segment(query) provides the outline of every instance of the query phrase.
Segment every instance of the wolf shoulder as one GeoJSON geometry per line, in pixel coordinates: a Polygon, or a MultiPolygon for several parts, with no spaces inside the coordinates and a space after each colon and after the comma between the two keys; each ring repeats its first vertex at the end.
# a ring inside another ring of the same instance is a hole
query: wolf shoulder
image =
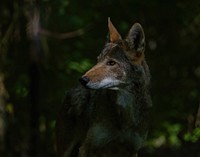
{"type": "Polygon", "coordinates": [[[87,89],[82,86],[78,86],[76,87],[71,89],[66,92],[65,97],[63,103],[62,110],[68,114],[69,115],[79,116],[80,115],[84,113],[87,107],[89,102],[90,102],[91,96],[93,95],[91,91],[87,89]]]}

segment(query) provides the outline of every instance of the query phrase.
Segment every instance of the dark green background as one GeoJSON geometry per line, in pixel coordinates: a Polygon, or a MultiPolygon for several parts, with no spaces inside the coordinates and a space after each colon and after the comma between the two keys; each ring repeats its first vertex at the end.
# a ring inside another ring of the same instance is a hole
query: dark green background
{"type": "Polygon", "coordinates": [[[0,79],[4,78],[4,82],[0,81],[0,122],[5,125],[0,125],[0,130],[5,130],[0,136],[0,156],[7,157],[35,156],[36,157],[46,156],[51,157],[55,156],[55,137],[54,132],[55,120],[65,94],[65,91],[79,84],[78,78],[96,62],[96,57],[101,51],[107,39],[108,30],[107,27],[107,18],[110,17],[113,23],[124,37],[134,22],[140,22],[145,30],[146,38],[146,56],[152,75],[152,94],[154,107],[153,109],[152,124],[149,133],[148,140],[144,148],[140,152],[139,157],[200,157],[200,129],[195,127],[196,116],[200,98],[199,92],[200,86],[200,0],[195,0],[191,1],[185,0],[153,0],[149,1],[139,0],[93,0],[89,1],[77,0],[43,0],[39,1],[29,0],[5,0],[0,2],[0,79]],[[42,30],[48,31],[48,35],[41,32],[33,36],[31,29],[34,24],[30,22],[34,16],[39,18],[39,24],[42,30]],[[60,40],[61,34],[78,30],[81,29],[81,33],[75,32],[74,36],[60,40]]]}

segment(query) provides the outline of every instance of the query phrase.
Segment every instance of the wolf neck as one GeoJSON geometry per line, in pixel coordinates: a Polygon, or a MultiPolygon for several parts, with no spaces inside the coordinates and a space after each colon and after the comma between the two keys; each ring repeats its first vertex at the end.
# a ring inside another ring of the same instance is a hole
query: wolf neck
{"type": "Polygon", "coordinates": [[[124,122],[120,124],[122,124],[126,126],[130,126],[130,124],[136,124],[137,126],[136,121],[136,117],[135,117],[137,113],[136,114],[137,109],[136,104],[135,97],[133,93],[126,89],[121,89],[117,91],[117,95],[115,96],[117,96],[115,102],[116,100],[116,110],[119,116],[121,122],[124,122]]]}
{"type": "Polygon", "coordinates": [[[130,107],[133,106],[134,101],[135,99],[133,94],[127,90],[125,89],[119,89],[121,90],[117,91],[117,98],[116,102],[119,106],[124,108],[125,109],[130,107]]]}

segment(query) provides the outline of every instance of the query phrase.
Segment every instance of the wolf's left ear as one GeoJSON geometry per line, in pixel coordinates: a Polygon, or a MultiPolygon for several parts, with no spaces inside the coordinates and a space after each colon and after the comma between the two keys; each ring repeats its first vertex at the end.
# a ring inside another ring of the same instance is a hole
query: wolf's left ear
{"type": "Polygon", "coordinates": [[[145,49],[145,35],[142,27],[139,23],[135,23],[132,27],[129,32],[126,41],[127,39],[130,49],[137,51],[135,52],[143,53],[145,49]]]}

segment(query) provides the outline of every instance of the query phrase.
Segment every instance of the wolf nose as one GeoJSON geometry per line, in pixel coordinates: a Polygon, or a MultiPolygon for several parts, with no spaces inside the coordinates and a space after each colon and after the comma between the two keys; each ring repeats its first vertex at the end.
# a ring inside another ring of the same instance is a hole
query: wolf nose
{"type": "Polygon", "coordinates": [[[84,86],[86,86],[86,84],[90,81],[88,77],[87,76],[83,76],[83,77],[79,79],[80,83],[84,86]]]}

